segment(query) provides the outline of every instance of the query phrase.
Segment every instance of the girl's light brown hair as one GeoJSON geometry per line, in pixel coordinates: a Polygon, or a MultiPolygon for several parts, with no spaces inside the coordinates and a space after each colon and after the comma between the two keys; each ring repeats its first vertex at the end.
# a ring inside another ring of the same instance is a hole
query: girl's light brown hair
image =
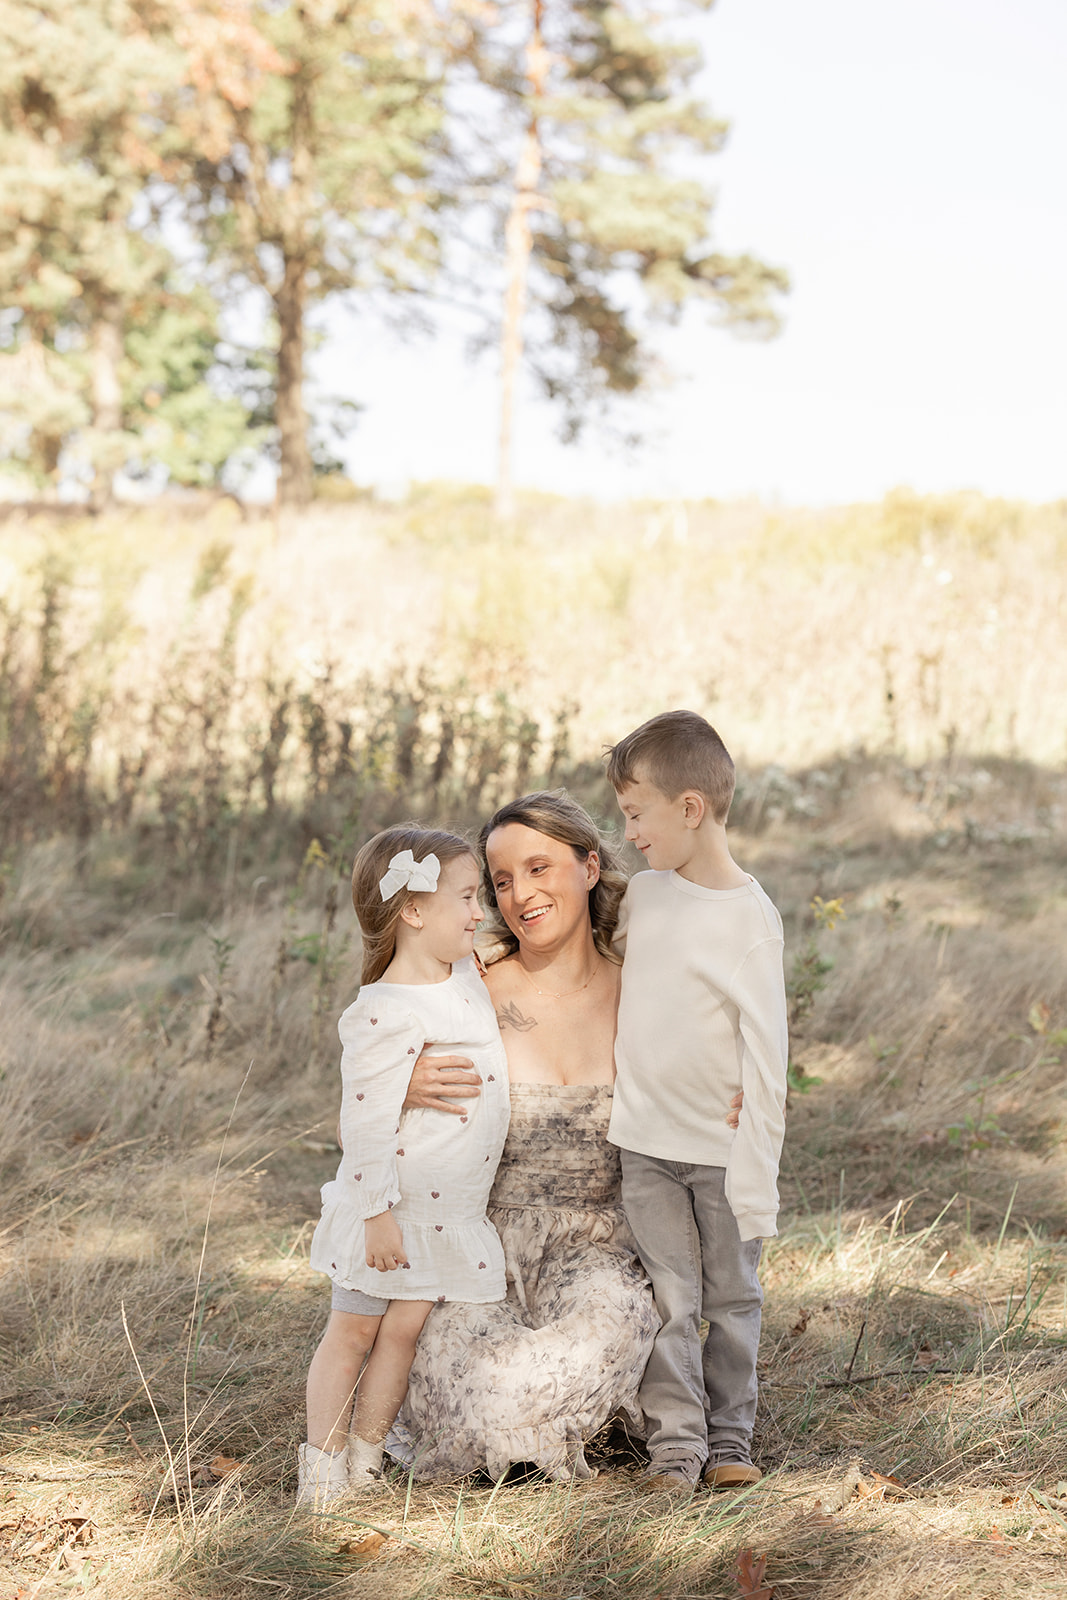
{"type": "Polygon", "coordinates": [[[466,856],[476,859],[475,849],[468,840],[443,830],[425,829],[414,823],[392,826],[373,837],[360,850],[355,861],[352,877],[352,900],[362,933],[363,953],[361,983],[368,984],[378,980],[392,961],[396,947],[396,933],[402,910],[410,898],[410,890],[398,889],[389,899],[383,901],[379,885],[388,870],[390,860],[399,853],[410,849],[416,862],[421,862],[430,854],[436,855],[443,868],[447,862],[466,856]]]}
{"type": "Polygon", "coordinates": [[[599,855],[600,875],[589,896],[589,909],[594,941],[601,954],[613,959],[611,945],[628,879],[620,864],[617,848],[609,837],[601,833],[592,817],[564,789],[531,793],[503,806],[486,823],[478,837],[478,851],[481,860],[485,901],[491,909],[500,944],[510,954],[519,948],[518,939],[505,925],[500,914],[488,867],[486,847],[489,836],[497,829],[512,824],[523,825],[569,846],[583,864],[592,850],[599,855]]]}

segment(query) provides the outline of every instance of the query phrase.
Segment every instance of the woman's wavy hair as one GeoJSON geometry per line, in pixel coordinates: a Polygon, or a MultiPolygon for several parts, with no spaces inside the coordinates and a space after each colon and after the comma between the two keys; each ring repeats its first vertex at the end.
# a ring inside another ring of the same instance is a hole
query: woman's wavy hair
{"type": "Polygon", "coordinates": [[[397,924],[411,894],[406,888],[396,891],[383,902],[379,885],[394,855],[409,849],[418,863],[430,854],[436,855],[442,867],[452,860],[465,856],[477,859],[475,848],[466,838],[441,830],[429,829],[410,823],[393,826],[376,835],[363,845],[356,857],[352,877],[352,900],[362,933],[363,954],[361,983],[367,984],[377,981],[387,969],[395,954],[397,924]]]}
{"type": "Polygon", "coordinates": [[[594,942],[598,950],[609,959],[616,960],[611,945],[628,879],[620,863],[618,848],[610,836],[602,833],[590,815],[563,788],[556,790],[531,793],[502,806],[485,824],[478,837],[478,851],[482,868],[484,898],[492,914],[492,931],[503,954],[511,954],[519,948],[518,940],[504,922],[500,914],[488,867],[486,847],[489,836],[498,828],[511,824],[523,825],[571,847],[577,859],[583,863],[591,851],[597,851],[600,863],[600,875],[589,896],[589,906],[594,942]]]}

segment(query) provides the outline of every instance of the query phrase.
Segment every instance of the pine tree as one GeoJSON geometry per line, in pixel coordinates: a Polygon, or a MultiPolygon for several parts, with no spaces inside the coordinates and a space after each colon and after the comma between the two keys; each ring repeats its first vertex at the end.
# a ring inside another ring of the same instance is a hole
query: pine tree
{"type": "Polygon", "coordinates": [[[311,499],[314,467],[304,389],[308,313],[314,304],[338,295],[403,296],[424,288],[434,270],[437,245],[428,175],[442,131],[442,76],[438,16],[428,0],[291,0],[259,9],[255,17],[261,38],[276,54],[278,65],[261,70],[252,93],[243,99],[214,79],[206,84],[216,119],[219,146],[195,161],[189,212],[213,260],[239,281],[265,293],[271,310],[276,359],[273,386],[281,504],[300,505],[311,499]]]}
{"type": "Polygon", "coordinates": [[[188,0],[0,0],[0,283],[6,308],[0,338],[7,352],[0,364],[0,413],[6,420],[0,445],[40,483],[56,482],[62,450],[75,453],[91,474],[94,504],[106,503],[116,469],[161,461],[180,482],[213,477],[241,439],[245,413],[233,400],[218,406],[207,376],[214,360],[216,309],[204,292],[183,284],[171,252],[150,226],[152,193],[176,173],[176,130],[197,104],[191,76],[204,64],[244,58],[247,29],[237,3],[188,0]]]}
{"type": "MultiPolygon", "coordinates": [[[[506,216],[504,303],[501,336],[502,403],[497,505],[504,520],[512,516],[511,435],[516,380],[523,349],[545,395],[562,406],[564,436],[575,437],[592,411],[615,395],[633,393],[648,381],[652,367],[649,335],[657,320],[676,318],[688,301],[704,300],[722,325],[768,336],[779,326],[775,297],[789,288],[786,274],[748,254],[725,255],[710,244],[714,196],[693,159],[719,151],[728,131],[696,98],[691,89],[700,54],[663,25],[670,18],[627,0],[510,0],[479,30],[471,55],[480,79],[495,95],[517,153],[505,173],[494,151],[477,176],[506,216]]],[[[710,0],[678,0],[674,13],[706,8],[710,0]]]]}

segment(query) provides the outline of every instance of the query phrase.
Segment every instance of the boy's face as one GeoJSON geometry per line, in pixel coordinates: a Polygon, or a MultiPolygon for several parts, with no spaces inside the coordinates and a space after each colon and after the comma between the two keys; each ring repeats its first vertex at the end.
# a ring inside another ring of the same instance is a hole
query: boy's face
{"type": "Polygon", "coordinates": [[[654,870],[680,870],[688,863],[696,844],[696,834],[704,809],[699,797],[685,791],[672,800],[639,770],[635,781],[616,793],[617,802],[626,821],[625,836],[642,854],[654,870]]]}

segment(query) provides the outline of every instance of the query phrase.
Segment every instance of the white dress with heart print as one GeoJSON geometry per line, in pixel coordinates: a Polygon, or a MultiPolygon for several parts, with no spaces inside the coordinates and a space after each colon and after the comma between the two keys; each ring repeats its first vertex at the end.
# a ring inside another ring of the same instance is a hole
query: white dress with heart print
{"type": "Polygon", "coordinates": [[[340,1286],[387,1299],[484,1302],[501,1300],[506,1288],[503,1249],[485,1210],[509,1124],[509,1074],[492,1003],[472,956],[454,965],[449,979],[433,985],[367,984],[340,1019],[342,1092],[341,1135],[343,1153],[336,1178],[322,1187],[322,1214],[312,1241],[310,1264],[340,1286]],[[431,1054],[457,1054],[470,1058],[483,1079],[480,1095],[464,1103],[464,1115],[401,1109],[416,1057],[427,1048],[431,1054]],[[365,1263],[364,1221],[391,1208],[402,1232],[408,1266],[381,1273],[365,1263]]]}

